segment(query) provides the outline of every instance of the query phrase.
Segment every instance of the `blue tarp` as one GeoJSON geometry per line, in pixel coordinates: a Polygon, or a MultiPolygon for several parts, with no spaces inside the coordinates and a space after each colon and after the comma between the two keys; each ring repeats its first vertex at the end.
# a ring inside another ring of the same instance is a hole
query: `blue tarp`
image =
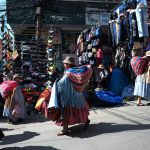
{"type": "Polygon", "coordinates": [[[122,97],[118,96],[117,96],[113,93],[109,91],[96,91],[95,94],[99,101],[99,103],[103,105],[103,104],[108,105],[116,105],[124,103],[123,102],[123,101],[122,97]]]}

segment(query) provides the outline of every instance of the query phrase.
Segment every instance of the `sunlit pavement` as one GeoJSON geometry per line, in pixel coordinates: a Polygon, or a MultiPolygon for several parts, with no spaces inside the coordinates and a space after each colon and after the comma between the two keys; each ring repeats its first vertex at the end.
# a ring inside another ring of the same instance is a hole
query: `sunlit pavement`
{"type": "MultiPolygon", "coordinates": [[[[67,135],[63,136],[57,136],[57,134],[61,129],[61,127],[55,125],[55,123],[44,118],[41,114],[37,114],[29,116],[25,121],[20,123],[16,125],[8,124],[5,119],[1,119],[0,126],[3,129],[5,136],[0,143],[0,149],[3,150],[64,150],[123,150],[150,150],[150,106],[136,106],[136,101],[131,101],[122,106],[106,108],[102,107],[98,108],[92,108],[90,112],[90,118],[91,122],[87,130],[83,130],[83,125],[70,126],[71,133],[67,135]]],[[[145,100],[144,103],[148,103],[145,100]]]]}

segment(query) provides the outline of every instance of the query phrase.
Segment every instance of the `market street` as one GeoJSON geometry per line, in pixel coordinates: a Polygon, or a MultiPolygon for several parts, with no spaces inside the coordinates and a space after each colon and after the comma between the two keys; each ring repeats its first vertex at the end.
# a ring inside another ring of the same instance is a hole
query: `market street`
{"type": "MultiPolygon", "coordinates": [[[[81,125],[75,126],[70,127],[71,133],[66,136],[57,136],[57,134],[61,129],[60,127],[55,125],[52,121],[49,121],[39,114],[28,116],[28,119],[21,124],[15,125],[10,124],[3,122],[6,120],[1,119],[0,127],[3,129],[5,135],[6,135],[0,143],[0,149],[3,150],[21,150],[19,149],[26,150],[65,150],[69,149],[74,150],[114,150],[112,149],[119,150],[149,150],[150,128],[150,106],[146,106],[136,107],[136,101],[131,101],[126,104],[122,106],[118,107],[106,108],[99,108],[95,109],[93,108],[90,112],[90,116],[91,122],[88,129],[85,131],[83,130],[81,125]]],[[[143,102],[147,103],[146,101],[143,102]]]]}

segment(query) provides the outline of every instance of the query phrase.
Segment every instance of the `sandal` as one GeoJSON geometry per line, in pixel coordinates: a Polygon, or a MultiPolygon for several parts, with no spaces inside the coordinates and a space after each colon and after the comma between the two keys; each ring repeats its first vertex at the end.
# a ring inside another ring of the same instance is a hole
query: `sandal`
{"type": "Polygon", "coordinates": [[[136,105],[138,106],[145,106],[145,104],[141,103],[139,104],[136,105]]]}
{"type": "Polygon", "coordinates": [[[70,133],[69,131],[62,131],[64,130],[60,131],[57,135],[58,136],[66,135],[70,133]]]}
{"type": "Polygon", "coordinates": [[[86,130],[88,127],[90,122],[89,118],[85,124],[84,123],[84,128],[82,129],[86,130]]]}

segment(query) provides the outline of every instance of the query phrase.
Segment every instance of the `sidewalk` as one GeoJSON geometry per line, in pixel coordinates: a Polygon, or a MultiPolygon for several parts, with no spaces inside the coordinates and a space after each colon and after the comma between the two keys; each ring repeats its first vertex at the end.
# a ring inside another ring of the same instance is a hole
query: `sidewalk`
{"type": "Polygon", "coordinates": [[[94,108],[90,111],[90,115],[91,123],[89,127],[86,131],[83,130],[83,126],[79,125],[70,127],[71,131],[72,131],[69,135],[65,136],[58,137],[57,134],[61,129],[61,127],[55,125],[54,122],[46,120],[43,116],[39,114],[35,115],[29,116],[27,120],[21,124],[16,125],[8,124],[2,120],[1,121],[0,126],[3,130],[6,136],[0,143],[0,149],[3,150],[21,150],[19,149],[26,150],[68,150],[66,149],[75,150],[135,150],[149,150],[150,128],[150,106],[139,106],[141,107],[136,106],[136,101],[131,101],[124,105],[125,106],[106,108],[94,108]]]}

